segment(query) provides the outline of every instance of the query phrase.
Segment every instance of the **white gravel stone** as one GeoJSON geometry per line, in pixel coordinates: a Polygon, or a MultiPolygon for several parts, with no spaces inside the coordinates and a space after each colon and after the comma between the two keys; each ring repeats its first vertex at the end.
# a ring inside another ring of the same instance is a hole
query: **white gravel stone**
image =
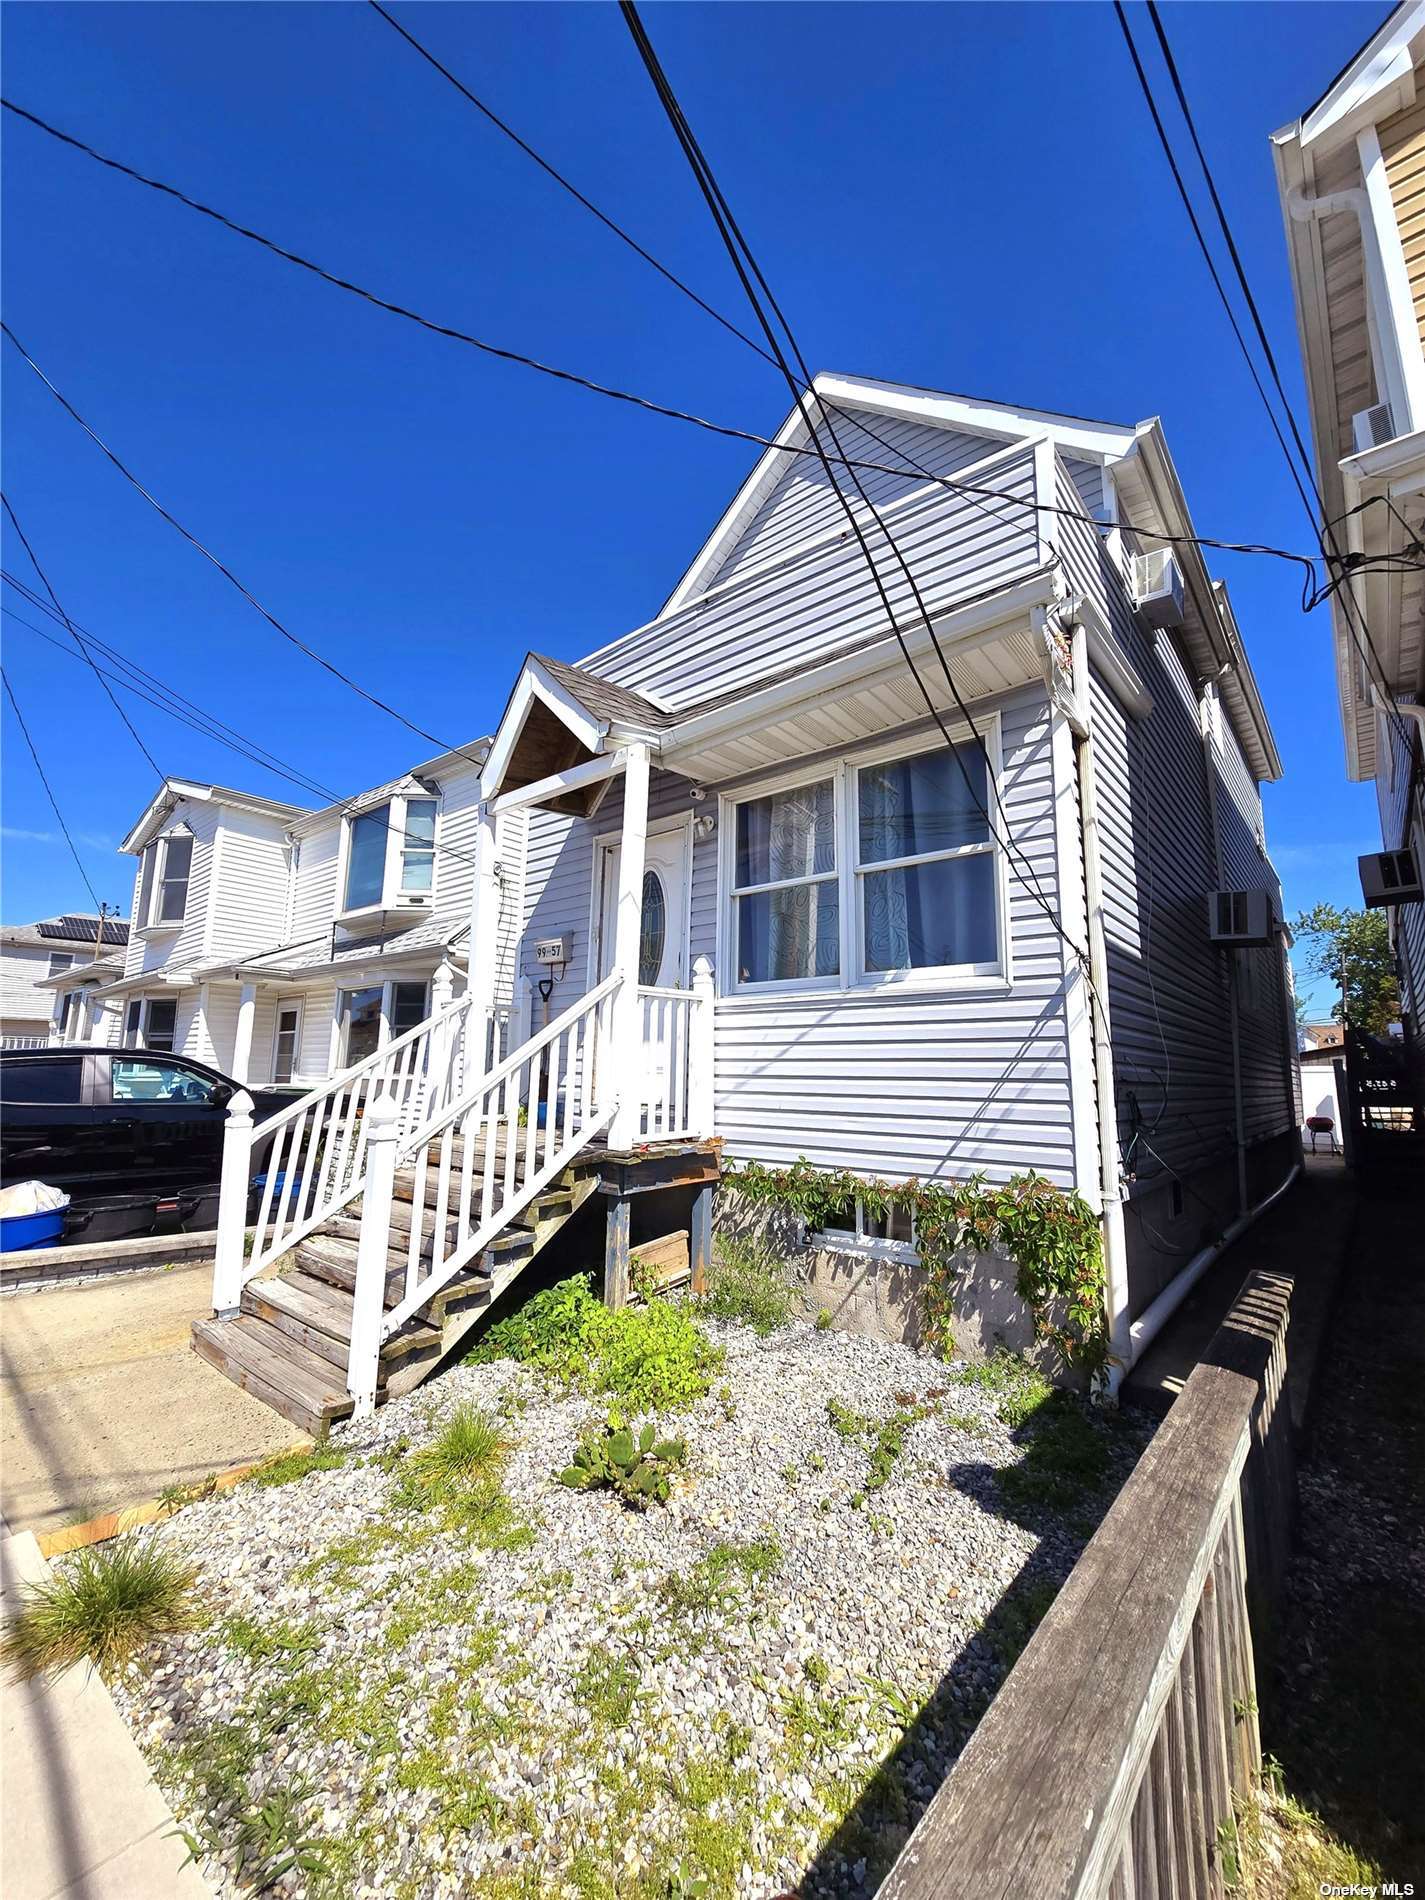
{"type": "MultiPolygon", "coordinates": [[[[595,1894],[588,1869],[658,1871],[641,1893],[677,1892],[671,1874],[711,1876],[710,1894],[859,1896],[871,1892],[958,1753],[1008,1665],[993,1619],[1002,1598],[1063,1581],[1110,1492],[1063,1514],[1007,1511],[996,1475],[1023,1457],[1023,1442],[996,1417],[993,1394],[909,1349],[794,1322],[765,1339],[735,1324],[709,1326],[728,1356],[709,1397],[660,1423],[688,1440],[687,1472],[668,1508],[631,1513],[606,1494],[570,1492],[552,1477],[601,1408],[510,1363],[458,1368],[333,1439],[349,1461],[282,1487],[239,1486],[143,1533],[180,1547],[197,1566],[214,1619],[203,1632],[173,1640],[115,1685],[116,1699],[186,1826],[211,1850],[203,1866],[218,1893],[238,1892],[238,1815],[284,1790],[315,1858],[269,1890],[307,1900],[332,1892],[390,1896],[595,1894]],[[393,1471],[376,1458],[427,1441],[456,1407],[471,1402],[509,1416],[505,1492],[535,1528],[525,1548],[487,1551],[392,1507],[393,1471]],[[708,1617],[671,1618],[662,1591],[717,1545],[772,1538],[781,1552],[773,1574],[742,1586],[708,1617]],[[935,1408],[912,1424],[886,1484],[863,1499],[869,1445],[831,1427],[829,1399],[877,1422],[913,1405],[935,1408]],[[248,1755],[234,1784],[197,1787],[184,1765],[228,1722],[248,1755]],[[622,1666],[633,1698],[626,1722],[600,1721],[590,1709],[589,1670],[605,1676],[622,1666]],[[322,1567],[348,1541],[387,1523],[418,1526],[420,1539],[367,1550],[365,1562],[322,1567]],[[860,1806],[878,1766],[890,1758],[889,1801],[860,1806]],[[259,1639],[301,1632],[297,1649],[259,1639]]],[[[1147,1422],[1101,1426],[1120,1480],[1146,1442],[1147,1422]]]]}

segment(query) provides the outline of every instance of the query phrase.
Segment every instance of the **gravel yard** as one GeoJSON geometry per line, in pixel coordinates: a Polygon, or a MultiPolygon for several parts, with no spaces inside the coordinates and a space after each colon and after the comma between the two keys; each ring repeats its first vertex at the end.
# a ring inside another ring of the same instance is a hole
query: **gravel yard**
{"type": "Polygon", "coordinates": [[[210,1622],[200,1634],[174,1638],[114,1684],[115,1695],[218,1890],[408,1900],[439,1895],[521,1896],[856,1895],[872,1892],[1147,1439],[1148,1422],[1131,1413],[1104,1422],[1072,1400],[1053,1404],[1068,1440],[1018,1418],[1004,1388],[908,1350],[793,1321],[762,1338],[743,1324],[709,1323],[726,1356],[706,1397],[659,1423],[688,1444],[671,1503],[637,1512],[606,1491],[575,1492],[553,1477],[606,1407],[509,1360],[461,1367],[334,1438],[329,1468],[191,1504],[152,1532],[197,1564],[210,1622]],[[499,1419],[507,1441],[498,1494],[473,1515],[415,1508],[410,1474],[443,1422],[470,1404],[499,1419]]]}

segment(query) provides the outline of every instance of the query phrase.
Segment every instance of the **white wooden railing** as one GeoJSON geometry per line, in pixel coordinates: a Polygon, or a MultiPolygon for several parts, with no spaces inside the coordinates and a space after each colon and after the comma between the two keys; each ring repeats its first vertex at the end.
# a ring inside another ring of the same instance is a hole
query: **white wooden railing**
{"type": "MultiPolygon", "coordinates": [[[[470,998],[462,997],[254,1127],[251,1097],[242,1091],[232,1099],[225,1129],[213,1300],[217,1314],[236,1311],[244,1284],[362,1192],[371,1110],[378,1100],[388,1105],[397,1134],[420,1127],[460,1094],[469,1038],[470,998]],[[244,1242],[255,1152],[267,1149],[261,1180],[261,1198],[246,1259],[244,1242]]],[[[486,1047],[499,1028],[484,1025],[486,1047]]]]}
{"type": "Polygon", "coordinates": [[[495,1240],[504,1228],[612,1121],[617,1104],[605,1072],[613,1003],[623,979],[615,973],[478,1079],[463,1098],[432,1118],[414,1136],[401,1134],[395,1105],[383,1099],[372,1110],[347,1384],[360,1414],[374,1404],[381,1345],[495,1240]],[[396,1167],[411,1169],[411,1228],[405,1243],[406,1268],[403,1298],[384,1310],[396,1167]]]}
{"type": "Polygon", "coordinates": [[[14,1051],[46,1048],[50,1046],[51,1038],[48,1034],[39,1036],[13,1035],[0,1036],[0,1051],[14,1051]]]}
{"type": "Polygon", "coordinates": [[[693,991],[641,985],[638,993],[642,1042],[638,1134],[641,1141],[651,1142],[681,1138],[703,1130],[694,1126],[699,1118],[694,1054],[696,1028],[700,1023],[703,1002],[693,991]]]}

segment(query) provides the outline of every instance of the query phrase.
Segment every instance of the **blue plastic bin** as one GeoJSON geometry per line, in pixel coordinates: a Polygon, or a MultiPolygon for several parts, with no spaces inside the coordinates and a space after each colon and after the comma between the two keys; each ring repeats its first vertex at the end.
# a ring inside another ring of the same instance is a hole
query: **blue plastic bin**
{"type": "Polygon", "coordinates": [[[62,1235],[66,1208],[62,1208],[18,1216],[0,1217],[0,1251],[8,1252],[19,1251],[57,1243],[62,1235]]]}

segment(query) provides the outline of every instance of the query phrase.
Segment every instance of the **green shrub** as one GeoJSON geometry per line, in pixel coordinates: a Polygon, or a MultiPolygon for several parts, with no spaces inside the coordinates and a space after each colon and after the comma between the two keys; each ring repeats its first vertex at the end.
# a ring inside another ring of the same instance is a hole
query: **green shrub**
{"type": "Polygon", "coordinates": [[[826,1308],[820,1308],[817,1313],[814,1323],[815,1330],[821,1331],[830,1330],[833,1323],[831,1312],[826,1308]]]}
{"type": "Polygon", "coordinates": [[[32,1590],[0,1640],[0,1658],[22,1679],[60,1672],[85,1657],[100,1671],[111,1671],[157,1637],[194,1629],[205,1619],[195,1594],[196,1570],[157,1542],[124,1538],[80,1552],[57,1576],[32,1590]]]}
{"type": "Polygon", "coordinates": [[[637,1435],[613,1413],[604,1427],[590,1431],[581,1439],[570,1464],[555,1475],[563,1485],[584,1491],[611,1487],[625,1504],[640,1509],[667,1502],[670,1494],[670,1473],[684,1462],[687,1449],[681,1439],[658,1439],[654,1423],[645,1423],[637,1435]]]}
{"type": "Polygon", "coordinates": [[[590,1275],[577,1275],[535,1295],[521,1310],[493,1327],[470,1356],[470,1363],[485,1363],[507,1356],[538,1368],[557,1380],[618,1398],[632,1411],[647,1412],[683,1407],[708,1393],[712,1374],[725,1357],[686,1310],[654,1297],[641,1307],[611,1311],[594,1295],[590,1275]]]}
{"type": "Polygon", "coordinates": [[[742,1322],[764,1337],[788,1322],[796,1297],[785,1267],[766,1249],[732,1236],[718,1240],[708,1273],[706,1291],[699,1303],[700,1310],[716,1318],[742,1322]]]}

